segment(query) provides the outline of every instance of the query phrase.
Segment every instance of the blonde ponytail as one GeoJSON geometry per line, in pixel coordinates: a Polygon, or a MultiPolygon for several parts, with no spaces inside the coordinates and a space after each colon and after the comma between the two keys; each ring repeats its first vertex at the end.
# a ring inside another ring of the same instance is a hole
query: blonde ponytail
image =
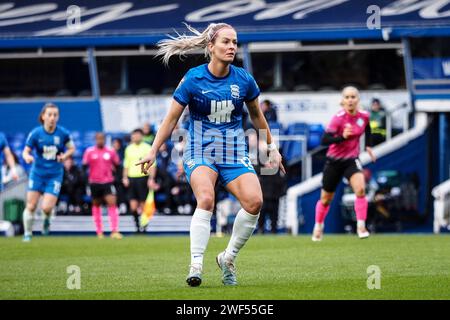
{"type": "Polygon", "coordinates": [[[184,23],[188,30],[192,32],[194,35],[179,34],[178,31],[176,37],[168,35],[170,39],[163,39],[157,43],[158,49],[156,56],[162,56],[162,60],[165,65],[168,65],[171,56],[178,55],[181,57],[185,57],[188,52],[199,49],[204,49],[205,57],[209,57],[208,43],[213,42],[219,30],[226,28],[234,28],[227,23],[212,23],[202,32],[200,32],[186,23],[184,23]]]}

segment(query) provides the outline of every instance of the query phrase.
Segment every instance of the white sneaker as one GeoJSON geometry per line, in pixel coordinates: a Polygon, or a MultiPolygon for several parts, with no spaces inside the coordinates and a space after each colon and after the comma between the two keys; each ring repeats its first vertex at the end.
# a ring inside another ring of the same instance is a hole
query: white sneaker
{"type": "Polygon", "coordinates": [[[366,228],[358,228],[357,231],[358,236],[360,239],[364,239],[369,237],[370,235],[370,234],[366,228]]]}
{"type": "Polygon", "coordinates": [[[322,241],[323,235],[323,228],[314,227],[312,238],[313,243],[314,242],[317,242],[322,241]]]}

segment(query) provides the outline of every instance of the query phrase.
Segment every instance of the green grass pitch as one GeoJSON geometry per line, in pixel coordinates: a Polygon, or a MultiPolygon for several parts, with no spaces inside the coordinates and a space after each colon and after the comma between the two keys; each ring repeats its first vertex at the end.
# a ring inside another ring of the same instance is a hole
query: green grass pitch
{"type": "Polygon", "coordinates": [[[188,287],[185,282],[190,260],[189,251],[189,236],[129,236],[120,241],[107,238],[100,240],[94,237],[34,237],[32,243],[22,243],[20,238],[0,238],[0,299],[188,299],[197,300],[206,299],[225,300],[248,299],[297,299],[450,299],[450,235],[374,235],[365,240],[359,240],[356,236],[342,235],[326,235],[321,243],[312,243],[309,234],[297,237],[285,236],[253,236],[241,252],[237,260],[239,287],[224,287],[221,282],[221,274],[215,262],[215,255],[225,248],[229,238],[211,237],[205,257],[203,284],[195,288],[188,287]],[[71,265],[79,265],[81,273],[81,290],[68,290],[66,283],[69,275],[66,268],[71,265]],[[381,273],[381,288],[369,290],[367,286],[367,268],[371,265],[379,266],[381,273]]]}

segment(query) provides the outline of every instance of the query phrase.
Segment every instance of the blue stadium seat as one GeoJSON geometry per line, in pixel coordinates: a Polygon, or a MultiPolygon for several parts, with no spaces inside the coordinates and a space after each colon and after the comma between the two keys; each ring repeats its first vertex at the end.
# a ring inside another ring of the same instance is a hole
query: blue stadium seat
{"type": "MultiPolygon", "coordinates": [[[[285,141],[282,145],[284,159],[288,162],[294,159],[299,158],[303,156],[302,151],[302,141],[285,141]]],[[[295,123],[289,125],[285,131],[285,135],[302,135],[307,137],[309,133],[309,129],[308,124],[299,122],[295,123]]]]}
{"type": "Polygon", "coordinates": [[[322,124],[312,124],[310,125],[309,126],[308,145],[308,150],[314,149],[314,148],[318,147],[321,143],[321,139],[325,130],[322,124]]]}
{"type": "Polygon", "coordinates": [[[269,121],[271,122],[268,122],[269,127],[271,131],[277,129],[278,129],[281,135],[283,132],[283,127],[281,123],[273,121],[269,121]]]}
{"type": "Polygon", "coordinates": [[[291,135],[307,135],[309,130],[309,127],[307,123],[297,122],[299,123],[295,123],[291,124],[287,127],[286,134],[291,135]]]}

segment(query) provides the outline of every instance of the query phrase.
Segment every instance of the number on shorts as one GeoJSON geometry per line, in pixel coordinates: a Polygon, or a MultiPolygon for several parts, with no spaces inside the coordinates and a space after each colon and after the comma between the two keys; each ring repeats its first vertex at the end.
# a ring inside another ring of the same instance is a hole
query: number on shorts
{"type": "Polygon", "coordinates": [[[363,171],[363,168],[361,163],[359,159],[355,159],[355,161],[357,168],[361,171],[363,171]]]}
{"type": "Polygon", "coordinates": [[[60,182],[54,181],[54,187],[53,189],[54,193],[58,193],[60,192],[61,184],[60,182]]]}
{"type": "Polygon", "coordinates": [[[249,158],[248,157],[244,157],[240,159],[241,163],[247,168],[250,170],[254,169],[252,164],[249,158]]]}

